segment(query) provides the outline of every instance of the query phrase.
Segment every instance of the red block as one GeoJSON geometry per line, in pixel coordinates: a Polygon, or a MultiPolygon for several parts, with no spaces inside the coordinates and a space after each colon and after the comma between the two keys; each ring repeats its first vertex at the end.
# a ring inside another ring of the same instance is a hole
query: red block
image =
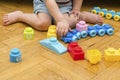
{"type": "Polygon", "coordinates": [[[84,52],[80,46],[79,46],[77,42],[70,42],[72,43],[68,44],[68,51],[70,55],[71,55],[74,60],[84,60],[84,52]]]}

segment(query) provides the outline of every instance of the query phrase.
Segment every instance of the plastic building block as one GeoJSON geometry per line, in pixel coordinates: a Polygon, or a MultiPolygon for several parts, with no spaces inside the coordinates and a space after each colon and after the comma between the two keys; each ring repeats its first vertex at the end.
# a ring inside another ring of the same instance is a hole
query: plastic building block
{"type": "Polygon", "coordinates": [[[101,9],[99,13],[98,14],[103,17],[106,16],[106,15],[108,11],[107,9],[101,9]]]}
{"type": "Polygon", "coordinates": [[[104,8],[94,7],[93,8],[91,11],[92,13],[101,15],[102,17],[106,17],[108,19],[114,19],[115,21],[119,21],[120,19],[120,12],[116,12],[113,10],[108,10],[104,8]]]}
{"type": "Polygon", "coordinates": [[[58,54],[61,54],[67,51],[67,49],[58,41],[56,37],[50,37],[52,38],[45,39],[40,41],[40,44],[48,48],[58,54]]]}
{"type": "Polygon", "coordinates": [[[84,53],[82,49],[78,44],[77,42],[70,42],[72,43],[68,44],[68,51],[71,56],[74,60],[83,60],[84,58],[84,53]]]}
{"type": "Polygon", "coordinates": [[[10,52],[10,62],[20,62],[21,60],[21,53],[19,49],[17,48],[13,48],[10,52]]]}
{"type": "Polygon", "coordinates": [[[97,14],[99,13],[101,9],[99,8],[101,7],[93,7],[93,9],[91,11],[92,13],[97,14]]]}
{"type": "Polygon", "coordinates": [[[24,34],[24,39],[29,40],[33,39],[34,37],[34,31],[31,27],[27,27],[26,29],[25,27],[24,34]]]}
{"type": "Polygon", "coordinates": [[[81,38],[81,33],[74,29],[74,30],[71,31],[66,34],[67,35],[61,38],[65,43],[69,43],[77,40],[81,38]]]}
{"type": "Polygon", "coordinates": [[[120,19],[120,12],[117,12],[114,16],[114,18],[112,18],[116,21],[119,21],[120,19]]]}
{"type": "Polygon", "coordinates": [[[117,50],[114,48],[109,48],[104,51],[105,52],[104,57],[105,61],[120,61],[120,49],[118,50],[117,50]]]}
{"type": "Polygon", "coordinates": [[[97,34],[96,29],[95,31],[95,27],[91,26],[88,26],[88,35],[92,37],[96,36],[97,34]]]}
{"type": "Polygon", "coordinates": [[[95,27],[95,31],[97,32],[97,35],[102,36],[106,35],[105,34],[105,31],[102,26],[103,25],[99,25],[97,24],[92,27],[95,27]]]}
{"type": "Polygon", "coordinates": [[[110,26],[112,25],[107,24],[103,24],[102,26],[105,31],[106,34],[110,36],[114,34],[114,28],[110,26]]]}
{"type": "Polygon", "coordinates": [[[91,49],[93,50],[88,50],[86,56],[87,60],[92,64],[96,64],[97,63],[101,60],[102,56],[101,52],[100,51],[96,49],[91,49]]]}
{"type": "Polygon", "coordinates": [[[85,31],[87,31],[88,27],[87,29],[88,26],[85,21],[80,21],[80,22],[76,24],[76,30],[80,32],[85,31]]]}
{"type": "Polygon", "coordinates": [[[56,32],[56,26],[55,25],[51,25],[48,30],[47,34],[47,38],[53,37],[57,37],[56,32]]]}
{"type": "Polygon", "coordinates": [[[114,28],[109,25],[110,24],[106,24],[100,25],[97,24],[93,26],[88,26],[88,35],[92,37],[97,36],[95,35],[104,36],[106,34],[111,36],[112,35],[114,34],[114,28]]]}
{"type": "Polygon", "coordinates": [[[112,19],[115,15],[117,13],[113,10],[109,10],[106,15],[107,20],[108,19],[112,19]]]}

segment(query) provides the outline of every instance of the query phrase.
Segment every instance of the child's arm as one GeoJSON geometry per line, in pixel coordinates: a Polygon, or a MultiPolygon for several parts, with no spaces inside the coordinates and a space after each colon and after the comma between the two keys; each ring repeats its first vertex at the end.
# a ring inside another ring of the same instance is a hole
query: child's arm
{"type": "Polygon", "coordinates": [[[56,0],[45,0],[46,5],[50,13],[58,23],[60,21],[63,19],[64,19],[64,17],[60,11],[56,2],[54,1],[56,0]]]}
{"type": "Polygon", "coordinates": [[[83,0],[73,0],[73,9],[71,10],[80,10],[82,5],[83,0]]]}
{"type": "Polygon", "coordinates": [[[67,35],[65,34],[68,32],[69,28],[69,24],[66,19],[65,19],[63,14],[61,13],[57,4],[55,0],[45,0],[45,3],[50,13],[54,18],[56,20],[57,26],[57,32],[59,36],[67,35]]]}

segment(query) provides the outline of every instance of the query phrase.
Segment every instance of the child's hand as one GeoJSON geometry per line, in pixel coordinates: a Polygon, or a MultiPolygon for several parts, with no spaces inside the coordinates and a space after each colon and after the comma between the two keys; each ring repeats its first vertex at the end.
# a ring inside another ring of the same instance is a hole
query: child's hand
{"type": "Polygon", "coordinates": [[[80,13],[81,12],[77,9],[73,9],[71,12],[72,15],[73,13],[75,17],[78,17],[80,13]]]}
{"type": "Polygon", "coordinates": [[[84,20],[84,18],[83,13],[82,15],[78,9],[74,9],[71,11],[71,15],[72,13],[76,18],[77,16],[77,20],[79,20],[77,21],[84,20]]]}
{"type": "Polygon", "coordinates": [[[59,21],[57,24],[57,35],[60,36],[65,36],[70,29],[71,31],[71,29],[68,22],[65,20],[61,20],[63,21],[59,21]]]}

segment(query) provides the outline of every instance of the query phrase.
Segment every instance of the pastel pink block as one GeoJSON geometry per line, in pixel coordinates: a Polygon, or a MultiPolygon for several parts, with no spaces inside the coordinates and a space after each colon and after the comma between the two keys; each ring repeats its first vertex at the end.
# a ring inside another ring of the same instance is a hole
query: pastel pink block
{"type": "Polygon", "coordinates": [[[80,21],[80,22],[76,24],[76,30],[81,31],[79,32],[83,31],[87,31],[87,28],[88,26],[85,21],[80,21]]]}

